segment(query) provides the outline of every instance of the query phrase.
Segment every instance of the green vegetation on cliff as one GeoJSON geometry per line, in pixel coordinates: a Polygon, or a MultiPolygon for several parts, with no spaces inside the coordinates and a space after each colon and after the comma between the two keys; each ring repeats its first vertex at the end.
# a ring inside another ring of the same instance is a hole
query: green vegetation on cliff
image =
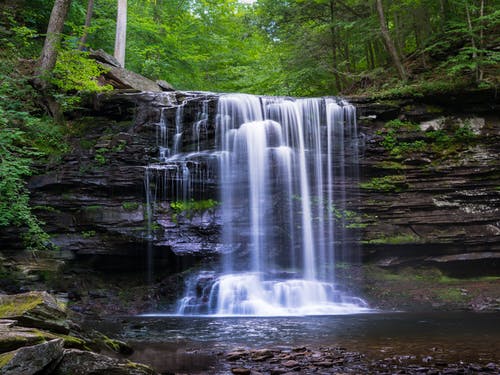
{"type": "Polygon", "coordinates": [[[1,6],[2,13],[0,19],[0,213],[0,228],[12,225],[20,227],[25,247],[30,250],[37,250],[51,247],[48,236],[42,228],[43,224],[34,214],[29,201],[29,195],[26,185],[26,179],[44,166],[55,163],[71,149],[66,140],[72,128],[54,118],[47,105],[47,93],[64,110],[75,109],[85,95],[98,91],[108,90],[109,86],[99,86],[96,79],[104,71],[94,62],[86,58],[84,52],[75,51],[68,44],[62,47],[55,69],[47,79],[51,85],[49,91],[42,94],[33,87],[34,58],[39,55],[43,39],[40,35],[41,29],[34,28],[40,22],[48,20],[41,14],[35,13],[35,9],[20,9],[13,5],[6,4],[1,6]]]}

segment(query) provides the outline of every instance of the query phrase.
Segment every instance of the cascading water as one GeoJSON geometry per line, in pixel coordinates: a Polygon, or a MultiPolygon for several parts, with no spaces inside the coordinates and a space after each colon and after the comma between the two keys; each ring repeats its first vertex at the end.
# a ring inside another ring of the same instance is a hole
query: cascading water
{"type": "MultiPolygon", "coordinates": [[[[193,279],[179,305],[178,314],[252,315],[267,316],[353,313],[367,310],[366,303],[359,298],[348,296],[340,291],[335,275],[336,261],[347,261],[349,256],[345,238],[346,201],[348,194],[345,187],[349,178],[357,182],[358,137],[355,118],[355,108],[347,103],[330,98],[320,99],[301,99],[262,97],[240,94],[232,94],[219,97],[216,122],[216,155],[219,162],[218,169],[223,228],[224,255],[219,275],[205,271],[193,279]]],[[[177,122],[172,159],[177,157],[182,128],[177,122]]],[[[195,126],[201,129],[205,126],[208,116],[201,116],[195,126]]]]}

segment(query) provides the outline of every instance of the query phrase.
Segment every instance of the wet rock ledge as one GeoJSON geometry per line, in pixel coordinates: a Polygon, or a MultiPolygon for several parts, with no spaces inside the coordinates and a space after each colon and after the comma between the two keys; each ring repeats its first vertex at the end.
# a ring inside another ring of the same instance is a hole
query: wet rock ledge
{"type": "Polygon", "coordinates": [[[19,375],[44,374],[67,375],[105,374],[122,375],[153,375],[157,373],[145,365],[127,361],[119,360],[111,356],[131,354],[132,350],[127,344],[107,337],[95,331],[91,332],[85,332],[75,323],[69,319],[63,304],[59,302],[51,295],[45,292],[31,292],[17,295],[0,295],[0,375],[19,375]]]}

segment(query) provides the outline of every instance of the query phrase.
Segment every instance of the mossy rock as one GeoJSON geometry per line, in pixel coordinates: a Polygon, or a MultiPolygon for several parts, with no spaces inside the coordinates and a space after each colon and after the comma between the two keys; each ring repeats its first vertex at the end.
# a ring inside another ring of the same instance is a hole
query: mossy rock
{"type": "MultiPolygon", "coordinates": [[[[15,354],[13,351],[11,352],[0,354],[0,371],[9,363],[10,363],[15,354]]],[[[3,374],[3,371],[2,372],[3,374]]]]}
{"type": "Polygon", "coordinates": [[[133,353],[133,349],[131,346],[126,343],[122,341],[108,338],[104,339],[104,343],[106,347],[117,353],[121,354],[128,355],[133,353]]]}
{"type": "Polygon", "coordinates": [[[58,366],[54,371],[53,374],[58,375],[79,374],[83,375],[90,374],[136,375],[153,375],[157,373],[147,366],[127,361],[126,363],[113,358],[108,357],[104,355],[86,351],[82,351],[74,349],[64,350],[64,356],[58,366]]]}
{"type": "Polygon", "coordinates": [[[36,329],[20,327],[14,327],[10,324],[4,323],[7,321],[0,321],[0,353],[2,353],[15,350],[21,347],[35,345],[46,341],[46,337],[37,330],[36,329]]]}
{"type": "Polygon", "coordinates": [[[5,375],[15,375],[22,374],[27,375],[43,373],[50,365],[59,361],[63,355],[63,351],[62,340],[56,339],[35,345],[23,347],[0,355],[0,374],[5,375]]]}
{"type": "Polygon", "coordinates": [[[81,338],[69,335],[53,335],[62,339],[63,339],[63,344],[64,348],[69,349],[91,350],[89,342],[81,338]]]}
{"type": "MultiPolygon", "coordinates": [[[[13,322],[0,320],[0,353],[11,351],[26,346],[30,346],[56,339],[63,339],[63,348],[70,349],[92,350],[89,348],[90,343],[84,339],[70,335],[52,333],[33,328],[21,327],[9,324],[4,324],[4,322],[13,322]]],[[[12,324],[16,324],[15,320],[12,324]]]]}
{"type": "Polygon", "coordinates": [[[119,354],[128,355],[133,354],[133,348],[128,344],[122,341],[110,338],[107,336],[97,331],[93,331],[91,335],[92,339],[92,346],[95,351],[110,350],[119,354]]]}
{"type": "Polygon", "coordinates": [[[64,308],[60,306],[55,298],[46,292],[30,292],[26,293],[13,295],[0,295],[0,319],[12,319],[18,321],[18,324],[22,326],[42,329],[65,334],[69,333],[69,325],[66,312],[64,308]]]}

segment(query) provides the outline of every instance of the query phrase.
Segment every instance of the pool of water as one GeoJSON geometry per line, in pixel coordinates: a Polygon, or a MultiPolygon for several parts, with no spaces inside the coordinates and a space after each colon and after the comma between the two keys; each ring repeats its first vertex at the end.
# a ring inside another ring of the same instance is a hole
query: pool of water
{"type": "Polygon", "coordinates": [[[156,317],[126,317],[117,322],[101,322],[96,328],[132,343],[136,350],[132,360],[147,362],[161,371],[205,371],[214,365],[215,354],[239,347],[248,348],[291,348],[299,346],[317,347],[326,346],[342,346],[351,351],[361,352],[369,358],[378,359],[394,356],[413,358],[417,363],[427,357],[444,361],[463,361],[487,363],[500,361],[500,313],[443,313],[382,313],[328,316],[253,318],[244,317],[226,318],[186,316],[156,317]]]}

